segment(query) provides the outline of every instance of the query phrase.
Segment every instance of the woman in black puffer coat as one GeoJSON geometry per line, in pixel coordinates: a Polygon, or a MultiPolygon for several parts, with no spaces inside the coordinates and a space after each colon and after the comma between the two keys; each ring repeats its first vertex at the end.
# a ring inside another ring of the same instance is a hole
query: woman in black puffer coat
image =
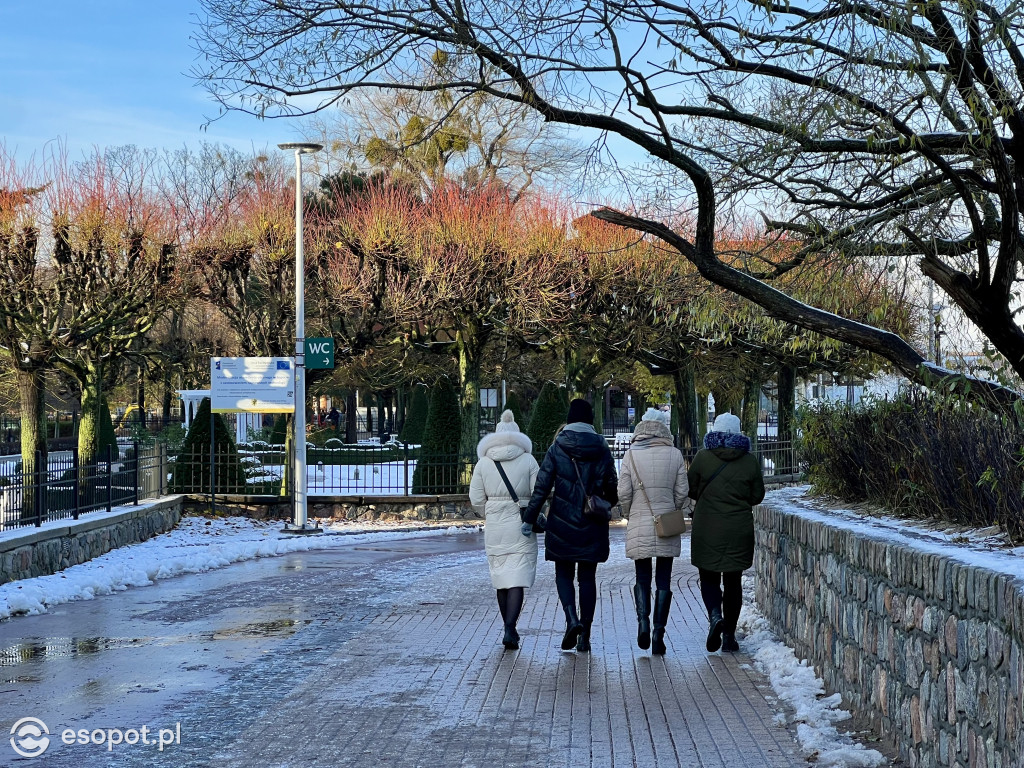
{"type": "Polygon", "coordinates": [[[557,591],[566,617],[567,628],[561,644],[563,650],[589,651],[591,630],[597,602],[596,573],[597,564],[608,560],[609,554],[609,528],[607,520],[596,520],[583,514],[587,495],[597,495],[613,505],[617,503],[617,480],[614,463],[606,439],[593,428],[594,410],[585,400],[577,399],[570,403],[566,425],[557,436],[542,461],[532,496],[524,515],[523,533],[528,535],[550,493],[551,501],[545,528],[545,559],[555,563],[557,591]],[[579,611],[577,615],[574,576],[579,583],[579,611]]]}

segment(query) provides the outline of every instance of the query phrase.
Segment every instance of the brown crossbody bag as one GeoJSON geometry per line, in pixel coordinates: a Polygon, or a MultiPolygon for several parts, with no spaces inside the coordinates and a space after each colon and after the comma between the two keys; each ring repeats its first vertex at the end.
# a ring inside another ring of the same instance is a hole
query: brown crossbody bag
{"type": "Polygon", "coordinates": [[[639,474],[632,452],[627,453],[631,465],[634,477],[654,518],[655,529],[658,537],[667,538],[682,534],[686,531],[685,513],[683,509],[676,509],[659,515],[655,515],[643,481],[639,474]]]}

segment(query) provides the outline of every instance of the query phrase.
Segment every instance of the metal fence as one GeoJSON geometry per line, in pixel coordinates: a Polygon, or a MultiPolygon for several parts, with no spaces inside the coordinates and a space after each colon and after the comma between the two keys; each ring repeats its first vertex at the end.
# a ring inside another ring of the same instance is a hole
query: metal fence
{"type": "MultiPolygon", "coordinates": [[[[456,494],[468,492],[469,481],[477,459],[476,455],[424,456],[420,447],[399,443],[378,444],[370,441],[356,445],[343,444],[331,439],[324,448],[307,444],[307,493],[311,496],[357,495],[362,496],[386,496],[456,494]]],[[[210,447],[205,446],[189,455],[180,454],[172,461],[170,487],[172,493],[209,494],[213,488],[217,494],[268,495],[290,495],[293,462],[282,446],[254,443],[239,445],[236,454],[219,448],[212,463],[210,447]]],[[[753,449],[767,483],[789,481],[802,471],[794,443],[760,440],[753,449]]],[[[630,444],[611,440],[610,447],[617,466],[630,444]]],[[[688,465],[696,453],[695,449],[682,449],[688,465]]],[[[535,457],[541,462],[542,452],[535,457]]]]}
{"type": "Polygon", "coordinates": [[[140,500],[163,494],[166,490],[167,454],[162,444],[146,446],[137,443],[106,450],[95,464],[79,463],[77,450],[35,455],[35,468],[25,472],[20,458],[0,461],[0,530],[29,525],[40,526],[49,520],[78,519],[80,515],[129,503],[137,504],[140,500]]]}
{"type": "MultiPolygon", "coordinates": [[[[260,443],[198,448],[190,453],[171,453],[161,441],[127,443],[122,440],[119,447],[94,464],[81,465],[75,450],[50,454],[45,463],[39,456],[35,471],[23,473],[20,459],[9,458],[0,462],[0,529],[43,524],[49,520],[76,519],[83,514],[141,500],[169,492],[202,495],[290,496],[292,488],[292,462],[284,447],[260,443]]],[[[311,496],[353,495],[375,497],[466,493],[477,456],[473,455],[425,456],[419,446],[398,443],[346,445],[332,439],[323,447],[307,445],[307,492],[311,496]]],[[[761,440],[753,448],[767,483],[792,481],[804,470],[793,442],[761,440]]],[[[629,444],[612,440],[610,445],[617,467],[629,444]]],[[[689,464],[697,449],[683,449],[684,457],[689,464]]]]}

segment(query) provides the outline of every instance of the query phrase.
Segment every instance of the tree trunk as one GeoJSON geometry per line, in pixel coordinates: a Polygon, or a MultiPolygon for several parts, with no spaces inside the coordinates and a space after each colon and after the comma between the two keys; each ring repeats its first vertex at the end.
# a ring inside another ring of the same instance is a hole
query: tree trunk
{"type": "Polygon", "coordinates": [[[726,391],[718,391],[712,390],[712,395],[715,402],[715,410],[714,412],[716,417],[724,413],[730,413],[737,415],[738,410],[737,405],[726,391]]]}
{"type": "Polygon", "coordinates": [[[162,412],[163,426],[167,426],[170,420],[173,394],[172,387],[171,373],[168,366],[163,375],[162,412]]]}
{"type": "Polygon", "coordinates": [[[19,389],[21,422],[22,492],[21,517],[27,519],[35,517],[35,492],[36,456],[38,451],[42,458],[42,468],[47,467],[46,415],[45,410],[45,376],[42,368],[32,368],[28,370],[17,369],[17,378],[19,389]]]}
{"type": "Polygon", "coordinates": [[[758,420],[760,409],[762,375],[759,369],[749,374],[745,385],[743,406],[741,418],[741,429],[750,438],[752,447],[756,446],[758,430],[758,420]]]}
{"type": "Polygon", "coordinates": [[[404,426],[406,415],[406,389],[400,385],[395,391],[395,413],[394,417],[395,425],[395,435],[400,434],[404,426]]]}
{"type": "MultiPolygon", "coordinates": [[[[795,405],[796,383],[796,370],[794,366],[782,365],[778,373],[778,396],[779,402],[778,425],[778,440],[784,443],[789,443],[792,447],[792,442],[795,438],[795,405]]],[[[793,471],[792,467],[788,467],[789,461],[779,468],[779,474],[787,474],[793,471]]],[[[780,456],[792,456],[792,450],[784,449],[780,452],[780,456]]]]}
{"type": "Polygon", "coordinates": [[[385,397],[383,393],[378,393],[376,397],[377,401],[377,414],[378,436],[382,438],[387,430],[386,408],[385,397]]]}
{"type": "Polygon", "coordinates": [[[357,403],[356,390],[348,390],[346,397],[345,418],[345,442],[348,444],[356,444],[358,440],[357,411],[357,403]]]}
{"type": "Polygon", "coordinates": [[[367,393],[365,406],[366,412],[366,431],[368,432],[368,436],[372,437],[374,433],[373,408],[373,401],[374,397],[372,393],[367,393]]]}
{"type": "Polygon", "coordinates": [[[84,377],[80,380],[82,413],[79,425],[78,446],[80,466],[86,466],[94,464],[98,459],[99,448],[100,412],[102,397],[103,370],[101,365],[94,362],[90,362],[86,364],[84,377]]]}
{"type": "Polygon", "coordinates": [[[593,397],[594,415],[594,425],[595,429],[598,434],[603,434],[603,430],[605,391],[605,387],[601,386],[597,386],[590,391],[593,397]]]}
{"type": "Polygon", "coordinates": [[[698,442],[697,447],[702,446],[703,437],[707,434],[708,414],[709,416],[708,400],[709,392],[703,391],[697,392],[697,423],[700,442],[698,442]]]}
{"type": "Polygon", "coordinates": [[[480,402],[480,357],[476,338],[470,333],[460,330],[456,337],[459,370],[461,415],[462,419],[462,434],[460,442],[460,454],[466,456],[474,456],[479,438],[480,402]]]}
{"type": "Polygon", "coordinates": [[[673,373],[674,392],[673,403],[673,411],[677,411],[678,437],[678,444],[680,448],[692,448],[699,445],[700,437],[698,430],[698,416],[696,398],[694,370],[692,361],[688,360],[673,373]]]}
{"type": "Polygon", "coordinates": [[[137,384],[136,401],[138,409],[138,422],[140,427],[144,429],[146,425],[145,385],[145,367],[141,364],[138,369],[138,377],[137,384]]]}

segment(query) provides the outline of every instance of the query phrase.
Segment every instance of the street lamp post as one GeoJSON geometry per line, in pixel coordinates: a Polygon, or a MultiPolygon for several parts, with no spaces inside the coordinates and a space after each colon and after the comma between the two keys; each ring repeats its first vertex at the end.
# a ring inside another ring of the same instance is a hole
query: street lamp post
{"type": "Polygon", "coordinates": [[[323,148],[319,143],[279,143],[279,149],[295,151],[295,216],[296,220],[295,293],[296,316],[295,321],[295,391],[294,434],[293,443],[295,447],[293,465],[294,523],[285,525],[284,532],[295,533],[319,533],[321,529],[307,522],[306,419],[304,345],[305,341],[304,320],[304,262],[303,239],[302,170],[302,155],[318,151],[323,148]]]}

